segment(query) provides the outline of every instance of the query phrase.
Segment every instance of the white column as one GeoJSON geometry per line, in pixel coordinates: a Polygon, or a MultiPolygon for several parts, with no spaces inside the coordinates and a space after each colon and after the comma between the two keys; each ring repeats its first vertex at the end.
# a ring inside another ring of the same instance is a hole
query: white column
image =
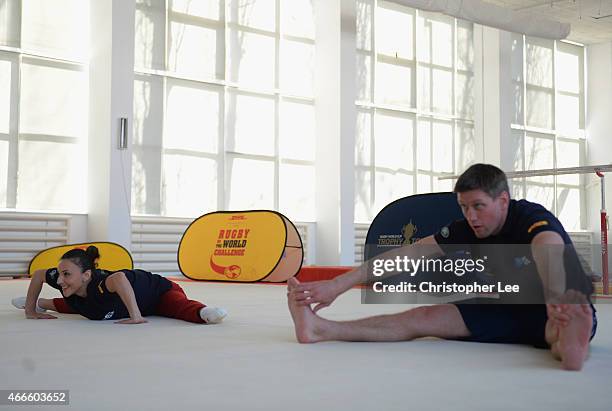
{"type": "Polygon", "coordinates": [[[474,94],[475,100],[474,129],[476,145],[476,161],[494,164],[499,166],[503,164],[503,140],[506,132],[510,133],[510,113],[506,111],[512,108],[507,105],[504,93],[511,84],[505,85],[505,75],[509,83],[510,77],[506,70],[510,70],[510,54],[506,55],[506,37],[510,38],[510,34],[490,27],[474,25],[474,54],[475,66],[474,71],[475,77],[474,94]]]}
{"type": "MultiPolygon", "coordinates": [[[[587,94],[586,98],[587,110],[586,123],[587,143],[587,161],[588,165],[608,164],[612,163],[612,42],[588,46],[586,51],[587,55],[587,94]]],[[[599,212],[601,205],[600,181],[598,177],[591,175],[589,179],[588,190],[588,228],[595,233],[595,244],[599,244],[600,221],[599,212]]],[[[609,215],[612,211],[612,173],[606,173],[606,206],[609,215]]]]}
{"type": "Polygon", "coordinates": [[[315,0],[316,30],[315,97],[317,125],[316,172],[316,219],[317,223],[316,254],[316,264],[321,265],[352,265],[354,261],[354,167],[355,121],[356,117],[355,100],[356,93],[355,76],[356,42],[355,0],[315,0]]]}
{"type": "Polygon", "coordinates": [[[483,144],[482,148],[483,162],[493,164],[499,166],[501,161],[501,130],[500,117],[502,108],[500,96],[501,91],[500,82],[501,77],[500,54],[500,30],[484,26],[482,28],[482,47],[483,51],[482,68],[482,140],[483,144]]]}
{"type": "Polygon", "coordinates": [[[512,78],[512,33],[505,31],[499,31],[499,40],[498,44],[499,64],[498,68],[499,110],[498,123],[499,133],[499,151],[500,155],[498,164],[505,170],[512,170],[514,166],[514,160],[517,148],[512,138],[512,131],[511,126],[514,110],[514,96],[512,78]]]}
{"type": "MultiPolygon", "coordinates": [[[[474,23],[474,112],[474,120],[475,162],[484,162],[484,134],[485,132],[483,123],[484,121],[484,100],[483,96],[485,91],[484,88],[483,72],[485,68],[483,62],[485,51],[483,47],[483,26],[474,23]]],[[[460,168],[459,173],[465,171],[460,168]]]]}
{"type": "Polygon", "coordinates": [[[90,13],[91,20],[90,93],[89,131],[88,210],[88,238],[92,241],[111,241],[121,244],[129,250],[131,245],[130,193],[131,189],[131,151],[133,95],[134,26],[135,4],[134,0],[91,0],[90,13]],[[128,148],[123,150],[118,148],[121,117],[128,119],[128,148]]]}

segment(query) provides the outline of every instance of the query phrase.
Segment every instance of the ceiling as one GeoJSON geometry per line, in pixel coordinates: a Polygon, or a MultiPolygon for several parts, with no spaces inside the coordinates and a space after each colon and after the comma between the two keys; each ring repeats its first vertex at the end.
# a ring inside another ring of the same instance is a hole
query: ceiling
{"type": "Polygon", "coordinates": [[[584,44],[594,44],[612,41],[612,0],[483,0],[485,1],[517,11],[529,12],[543,18],[564,22],[571,24],[571,31],[567,39],[576,42],[584,44]]]}

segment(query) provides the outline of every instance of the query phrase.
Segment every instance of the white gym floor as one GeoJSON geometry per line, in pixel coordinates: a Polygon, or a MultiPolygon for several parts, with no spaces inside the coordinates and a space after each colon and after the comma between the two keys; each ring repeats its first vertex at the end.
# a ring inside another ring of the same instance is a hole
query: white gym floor
{"type": "MultiPolygon", "coordinates": [[[[357,343],[335,342],[301,345],[296,342],[286,302],[286,287],[281,285],[180,282],[189,297],[210,305],[228,308],[229,315],[221,325],[200,325],[158,317],[148,317],[149,324],[121,325],[110,322],[91,321],[77,315],[58,314],[57,320],[26,320],[23,312],[12,307],[10,298],[26,295],[29,280],[0,280],[0,390],[70,390],[70,405],[51,409],[96,410],[289,410],[327,411],[332,410],[573,410],[612,410],[612,301],[597,305],[599,322],[598,332],[591,344],[591,356],[580,373],[563,371],[547,350],[517,345],[485,344],[427,339],[396,343],[357,343]]],[[[355,289],[340,297],[333,306],[320,311],[329,319],[349,319],[404,310],[411,306],[389,305],[361,305],[359,290],[355,289]]],[[[51,298],[60,293],[45,285],[41,296],[51,298]]],[[[15,406],[16,410],[39,409],[43,407],[15,406]]]]}

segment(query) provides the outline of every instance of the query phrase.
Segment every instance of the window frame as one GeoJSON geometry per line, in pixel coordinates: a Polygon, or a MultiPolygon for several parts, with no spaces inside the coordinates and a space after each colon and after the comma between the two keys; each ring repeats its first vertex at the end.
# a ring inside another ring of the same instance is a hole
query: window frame
{"type": "MultiPolygon", "coordinates": [[[[452,154],[452,172],[456,173],[465,164],[460,164],[459,152],[457,145],[464,128],[472,128],[472,139],[476,139],[475,120],[475,107],[472,107],[471,116],[457,105],[457,100],[459,83],[458,76],[465,75],[474,79],[476,75],[475,58],[474,23],[465,22],[471,24],[472,42],[472,69],[460,68],[458,49],[460,21],[451,17],[440,17],[452,21],[452,67],[443,67],[433,62],[433,54],[430,48],[430,62],[421,60],[422,34],[420,27],[420,18],[427,22],[437,14],[378,0],[358,0],[357,5],[361,4],[371,7],[369,44],[362,49],[357,38],[356,51],[357,57],[364,56],[370,60],[370,75],[366,82],[369,88],[365,94],[366,99],[359,99],[359,85],[357,90],[356,107],[359,121],[359,113],[368,112],[370,116],[369,139],[370,155],[369,164],[363,165],[359,163],[356,143],[355,164],[355,171],[370,176],[370,185],[368,189],[369,205],[365,205],[367,217],[359,216],[358,192],[355,193],[355,224],[371,222],[383,204],[377,204],[376,191],[376,172],[387,171],[384,167],[377,166],[375,162],[376,142],[376,118],[379,113],[392,112],[413,122],[412,170],[401,173],[409,175],[412,179],[412,192],[405,195],[446,190],[451,190],[450,181],[436,178],[448,174],[449,170],[436,170],[434,165],[435,139],[432,132],[429,133],[430,169],[420,168],[417,159],[419,151],[419,130],[421,122],[429,122],[430,130],[436,122],[451,123],[452,154]],[[388,104],[377,102],[376,77],[377,65],[380,57],[376,40],[377,13],[381,3],[390,4],[393,9],[409,10],[413,17],[413,25],[411,50],[412,60],[401,59],[403,66],[410,66],[413,70],[411,77],[413,102],[410,106],[388,104]],[[440,67],[451,74],[451,112],[444,113],[433,108],[433,76],[430,75],[429,94],[432,99],[428,108],[422,107],[421,94],[421,67],[431,72],[440,67]],[[419,178],[429,181],[426,187],[420,187],[419,178]]],[[[474,96],[477,90],[472,86],[471,92],[474,96]]]]}
{"type": "MultiPolygon", "coordinates": [[[[222,77],[192,76],[170,71],[169,59],[170,51],[169,37],[170,17],[170,0],[165,0],[164,37],[164,70],[134,66],[135,76],[153,76],[162,79],[162,128],[165,132],[169,81],[188,81],[206,87],[214,87],[220,89],[219,124],[219,132],[217,144],[217,152],[206,157],[215,158],[217,165],[216,210],[230,210],[231,174],[230,166],[233,159],[259,160],[273,163],[274,177],[273,208],[278,210],[283,201],[283,195],[280,191],[280,173],[283,165],[305,165],[314,168],[315,161],[281,156],[280,145],[281,136],[280,123],[281,105],[285,102],[296,102],[309,105],[314,109],[314,83],[310,94],[298,94],[285,91],[281,86],[282,67],[281,56],[283,45],[290,41],[313,46],[313,59],[315,43],[314,32],[312,38],[286,34],[282,19],[282,0],[274,0],[275,14],[274,31],[246,26],[230,19],[231,7],[231,0],[220,0],[219,20],[212,22],[202,18],[193,18],[193,21],[201,20],[208,26],[214,26],[218,30],[220,38],[217,42],[220,61],[215,66],[223,73],[222,77]],[[255,154],[233,149],[229,146],[232,117],[232,95],[244,94],[272,100],[274,108],[273,131],[273,154],[255,154]],[[230,63],[232,47],[229,37],[232,30],[271,38],[274,43],[274,84],[270,87],[258,87],[251,84],[241,84],[240,79],[232,79],[230,63]]],[[[163,134],[159,162],[160,198],[160,202],[164,202],[164,156],[168,151],[163,145],[163,134]]],[[[156,215],[172,217],[176,213],[168,213],[162,203],[158,214],[145,212],[132,208],[131,215],[156,215]]],[[[301,221],[314,220],[316,210],[312,209],[310,218],[297,218],[301,221]]],[[[143,4],[137,3],[137,9],[148,9],[143,4]]],[[[203,155],[198,152],[193,152],[194,156],[203,155]]]]}

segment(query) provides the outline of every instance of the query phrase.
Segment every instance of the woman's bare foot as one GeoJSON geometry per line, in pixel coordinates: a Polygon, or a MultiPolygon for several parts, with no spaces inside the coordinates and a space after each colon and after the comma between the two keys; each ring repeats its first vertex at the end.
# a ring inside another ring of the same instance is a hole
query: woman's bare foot
{"type": "MultiPolygon", "coordinates": [[[[36,311],[39,313],[44,313],[48,309],[53,309],[53,305],[52,300],[41,298],[40,297],[37,301],[36,311]]],[[[26,296],[21,297],[13,298],[11,302],[14,307],[20,309],[25,309],[26,303],[26,296]]]]}

